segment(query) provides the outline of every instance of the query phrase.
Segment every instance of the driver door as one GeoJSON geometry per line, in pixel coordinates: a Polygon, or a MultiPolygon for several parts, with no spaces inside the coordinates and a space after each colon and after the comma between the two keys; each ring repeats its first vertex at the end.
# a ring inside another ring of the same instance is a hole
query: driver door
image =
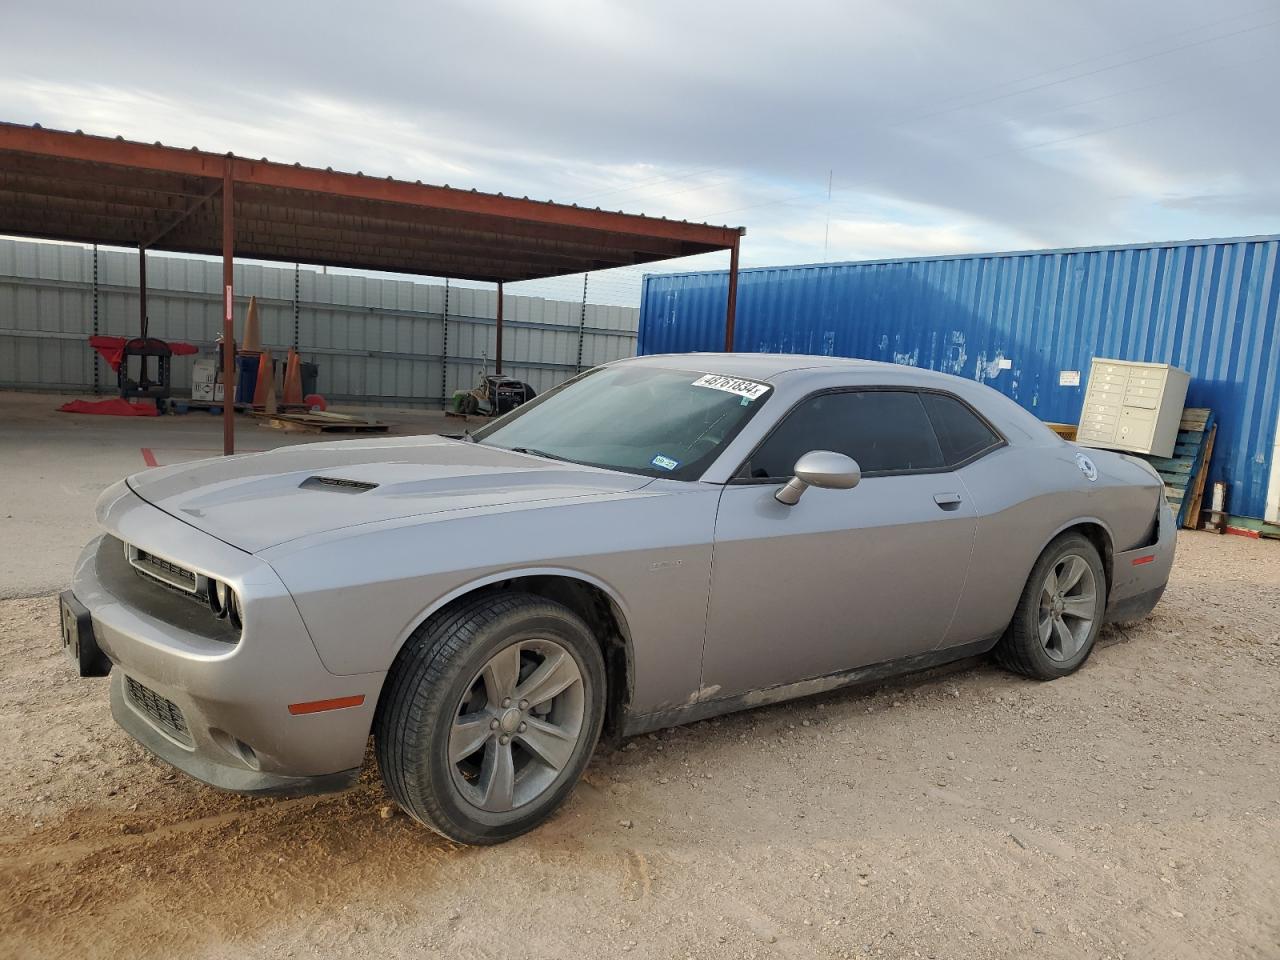
{"type": "Polygon", "coordinates": [[[911,390],[841,390],[815,395],[799,403],[764,441],[722,493],[717,512],[702,685],[705,699],[715,699],[932,651],[943,642],[965,583],[976,527],[975,510],[958,476],[943,466],[943,454],[919,395],[911,390]],[[819,448],[853,456],[863,469],[863,480],[851,490],[808,488],[794,507],[781,504],[773,496],[801,455],[819,448]]]}

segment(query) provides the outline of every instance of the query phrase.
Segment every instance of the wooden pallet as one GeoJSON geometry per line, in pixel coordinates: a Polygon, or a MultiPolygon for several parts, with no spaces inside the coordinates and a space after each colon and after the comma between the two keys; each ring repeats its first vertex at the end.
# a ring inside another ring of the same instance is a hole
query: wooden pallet
{"type": "Polygon", "coordinates": [[[328,433],[336,432],[357,433],[378,433],[387,432],[389,425],[383,422],[329,412],[314,411],[306,413],[283,413],[269,414],[257,412],[251,414],[260,421],[260,425],[291,432],[305,432],[328,433]]]}
{"type": "MultiPolygon", "coordinates": [[[[189,400],[182,398],[173,398],[173,402],[186,404],[189,411],[196,410],[203,411],[214,410],[219,411],[226,405],[222,402],[218,402],[198,400],[189,400]]],[[[261,414],[265,411],[262,406],[243,403],[234,403],[233,408],[236,413],[253,414],[261,414]]],[[[279,404],[278,411],[284,413],[304,413],[309,412],[310,408],[307,404],[279,404]]]]}
{"type": "Polygon", "coordinates": [[[1077,437],[1078,427],[1076,424],[1071,424],[1055,422],[1046,422],[1046,425],[1062,438],[1069,441],[1075,441],[1077,437]]]}
{"type": "MultiPolygon", "coordinates": [[[[205,410],[216,409],[220,411],[226,404],[222,401],[211,401],[177,398],[177,402],[183,402],[192,410],[205,410]]],[[[234,403],[233,408],[237,413],[252,412],[252,405],[241,403],[234,403]]]]}
{"type": "Polygon", "coordinates": [[[1141,456],[1159,472],[1165,484],[1166,498],[1175,510],[1178,526],[1193,529],[1198,527],[1217,427],[1213,411],[1207,408],[1184,408],[1172,457],[1141,456]]]}

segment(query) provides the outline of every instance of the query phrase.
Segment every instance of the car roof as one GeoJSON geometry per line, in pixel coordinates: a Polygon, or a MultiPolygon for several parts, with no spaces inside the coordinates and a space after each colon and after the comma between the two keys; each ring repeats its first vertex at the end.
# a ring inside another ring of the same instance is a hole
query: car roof
{"type": "Polygon", "coordinates": [[[900,365],[880,362],[837,357],[787,354],[702,352],[698,353],[666,354],[642,356],[619,361],[628,365],[642,365],[676,369],[692,369],[702,372],[767,381],[790,372],[813,369],[851,370],[891,372],[903,370],[900,365]]]}
{"type": "Polygon", "coordinates": [[[781,354],[733,353],[687,353],[643,356],[614,362],[621,364],[715,374],[770,383],[779,389],[802,393],[808,389],[809,381],[818,381],[822,387],[831,387],[834,381],[842,385],[895,386],[919,389],[936,389],[956,395],[973,405],[1010,439],[1020,442],[1059,443],[1059,438],[1036,417],[1012,399],[980,382],[951,374],[902,364],[837,357],[781,354]]]}

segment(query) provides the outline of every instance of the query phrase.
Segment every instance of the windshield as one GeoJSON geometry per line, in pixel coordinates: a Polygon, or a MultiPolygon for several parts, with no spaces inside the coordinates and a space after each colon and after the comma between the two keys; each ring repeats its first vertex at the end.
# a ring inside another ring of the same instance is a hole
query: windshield
{"type": "Polygon", "coordinates": [[[696,480],[767,398],[772,388],[758,382],[696,372],[623,365],[599,367],[535,399],[472,435],[477,442],[578,463],[658,477],[696,480]]]}

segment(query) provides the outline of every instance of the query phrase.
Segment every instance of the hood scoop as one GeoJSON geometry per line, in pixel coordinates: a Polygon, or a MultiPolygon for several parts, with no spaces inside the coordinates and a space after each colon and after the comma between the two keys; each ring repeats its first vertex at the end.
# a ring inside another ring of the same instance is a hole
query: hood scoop
{"type": "Polygon", "coordinates": [[[302,481],[298,486],[302,489],[315,489],[350,494],[359,494],[376,488],[379,484],[343,478],[312,476],[302,481]]]}

